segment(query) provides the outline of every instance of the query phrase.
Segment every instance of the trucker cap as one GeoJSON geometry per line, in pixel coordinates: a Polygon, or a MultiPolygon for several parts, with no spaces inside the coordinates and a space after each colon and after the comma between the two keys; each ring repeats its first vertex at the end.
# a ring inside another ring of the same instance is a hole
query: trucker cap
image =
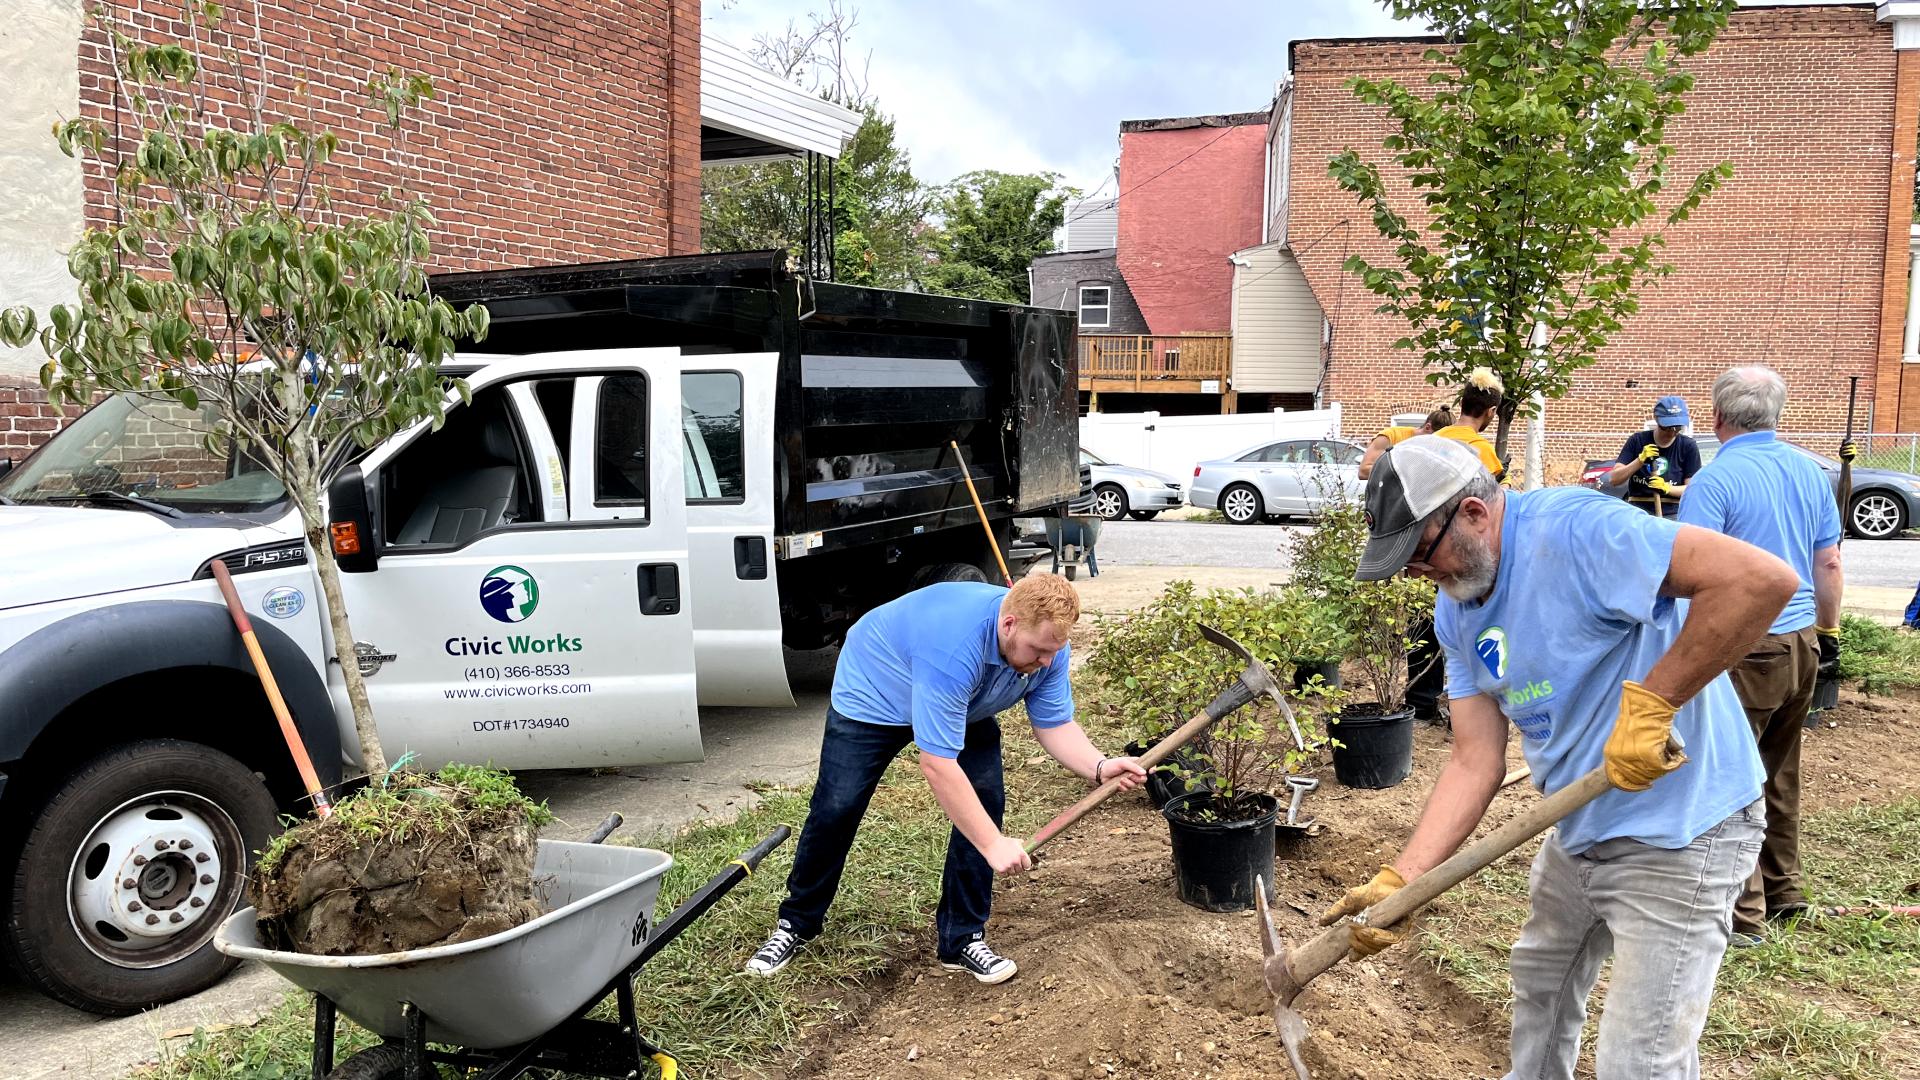
{"type": "Polygon", "coordinates": [[[1426,519],[1485,470],[1474,451],[1458,440],[1435,435],[1411,437],[1386,451],[1375,465],[1365,490],[1363,504],[1371,531],[1355,574],[1357,580],[1368,581],[1388,578],[1404,569],[1419,543],[1426,519]]]}
{"type": "Polygon", "coordinates": [[[1678,395],[1669,395],[1661,398],[1656,402],[1653,412],[1656,425],[1664,427],[1674,427],[1687,426],[1690,422],[1689,413],[1684,398],[1678,395]]]}

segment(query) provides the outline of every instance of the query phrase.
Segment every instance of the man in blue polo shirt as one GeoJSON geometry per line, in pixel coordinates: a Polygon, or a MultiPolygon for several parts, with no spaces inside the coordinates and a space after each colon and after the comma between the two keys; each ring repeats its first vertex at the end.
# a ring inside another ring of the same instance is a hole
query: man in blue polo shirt
{"type": "MultiPolygon", "coordinates": [[[[1446,657],[1454,741],[1447,764],[1405,849],[1366,884],[1351,890],[1321,918],[1325,924],[1366,909],[1448,858],[1474,830],[1504,778],[1509,725],[1518,730],[1535,785],[1549,794],[1602,766],[1615,788],[1562,820],[1542,846],[1530,876],[1531,914],[1510,957],[1514,994],[1511,1077],[1572,1080],[1590,991],[1609,953],[1615,961],[1595,1052],[1598,1075],[1643,1080],[1690,1080],[1698,1075],[1697,1044],[1728,937],[1730,904],[1754,866],[1764,828],[1760,761],[1726,671],[1794,593],[1794,572],[1774,556],[1731,538],[1652,516],[1588,488],[1560,487],[1525,493],[1503,491],[1469,451],[1428,436],[1399,443],[1376,466],[1364,496],[1372,533],[1355,576],[1372,581],[1403,571],[1433,580],[1440,589],[1435,631],[1446,657]],[[1683,742],[1684,756],[1666,755],[1669,734],[1683,742]]],[[[1349,941],[1363,955],[1400,940],[1395,927],[1354,926],[1349,941]]]]}
{"type": "Polygon", "coordinates": [[[1079,616],[1079,600],[1071,584],[1052,574],[1031,574],[1008,590],[991,584],[958,582],[930,585],[868,612],[851,628],[838,659],[816,783],[775,929],[746,965],[747,973],[768,976],[784,968],[803,944],[820,933],[860,821],[887,766],[910,742],[918,747],[921,771],[952,823],[937,915],[939,961],[947,970],[966,971],[985,984],[1003,983],[1017,972],[1014,961],[995,952],[984,939],[994,876],[1030,868],[1023,841],[1000,833],[1005,799],[998,714],[1024,700],[1037,741],[1055,760],[1096,785],[1115,779],[1128,791],[1145,781],[1145,772],[1132,757],[1107,758],[1095,748],[1074,719],[1068,632],[1079,616]]]}
{"type": "Polygon", "coordinates": [[[1766,921],[1786,925],[1808,908],[1802,886],[1798,845],[1801,741],[1819,667],[1839,663],[1838,627],[1843,590],[1840,519],[1830,484],[1815,459],[1774,438],[1787,393],[1782,378],[1767,367],[1753,366],[1729,369],[1714,382],[1714,429],[1723,446],[1713,462],[1691,482],[1678,519],[1746,541],[1784,559],[1797,573],[1797,591],[1765,633],[1752,642],[1730,673],[1755,736],[1766,775],[1767,835],[1757,867],[1734,909],[1733,945],[1759,945],[1766,921]]]}

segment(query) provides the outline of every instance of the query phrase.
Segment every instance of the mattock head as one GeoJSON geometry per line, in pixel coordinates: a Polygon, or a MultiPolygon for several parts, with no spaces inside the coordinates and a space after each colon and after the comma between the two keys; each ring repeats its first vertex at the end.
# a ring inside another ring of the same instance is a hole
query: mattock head
{"type": "Polygon", "coordinates": [[[1274,1000],[1273,1014],[1277,1031],[1299,1080],[1312,1080],[1300,1053],[1308,1033],[1305,1020],[1291,1005],[1301,988],[1288,966],[1288,951],[1274,924],[1267,900],[1264,878],[1257,878],[1255,894],[1263,947],[1263,980],[1274,1000]]]}
{"type": "Polygon", "coordinates": [[[1229,636],[1215,628],[1202,623],[1197,627],[1204,639],[1232,653],[1245,663],[1245,668],[1240,676],[1240,680],[1250,693],[1250,697],[1257,697],[1263,694],[1273,699],[1280,708],[1290,714],[1279,685],[1265,665],[1253,656],[1249,650],[1229,636]]]}

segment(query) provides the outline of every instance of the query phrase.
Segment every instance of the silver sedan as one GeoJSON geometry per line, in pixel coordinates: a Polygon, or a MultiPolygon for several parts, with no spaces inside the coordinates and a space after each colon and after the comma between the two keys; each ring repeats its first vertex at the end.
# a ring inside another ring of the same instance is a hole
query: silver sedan
{"type": "Polygon", "coordinates": [[[1363,450],[1338,440],[1281,440],[1259,445],[1228,458],[1200,462],[1188,491],[1189,505],[1220,511],[1230,523],[1249,524],[1291,516],[1315,515],[1330,497],[1359,498],[1365,486],[1356,473],[1363,450]]]}
{"type": "Polygon", "coordinates": [[[1184,502],[1181,485],[1170,476],[1150,470],[1108,462],[1082,448],[1081,463],[1091,469],[1094,512],[1107,521],[1129,516],[1137,520],[1151,520],[1162,511],[1180,507],[1184,502]]]}

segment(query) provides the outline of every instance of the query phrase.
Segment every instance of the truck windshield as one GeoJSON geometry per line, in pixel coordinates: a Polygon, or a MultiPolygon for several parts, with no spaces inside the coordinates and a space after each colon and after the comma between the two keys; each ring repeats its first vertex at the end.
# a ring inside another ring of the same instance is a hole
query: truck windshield
{"type": "Polygon", "coordinates": [[[0,482],[0,500],[22,505],[71,504],[160,512],[253,513],[271,509],[286,499],[286,488],[257,459],[214,437],[219,414],[211,406],[192,411],[173,399],[147,394],[121,393],[105,399],[67,427],[0,482]]]}

